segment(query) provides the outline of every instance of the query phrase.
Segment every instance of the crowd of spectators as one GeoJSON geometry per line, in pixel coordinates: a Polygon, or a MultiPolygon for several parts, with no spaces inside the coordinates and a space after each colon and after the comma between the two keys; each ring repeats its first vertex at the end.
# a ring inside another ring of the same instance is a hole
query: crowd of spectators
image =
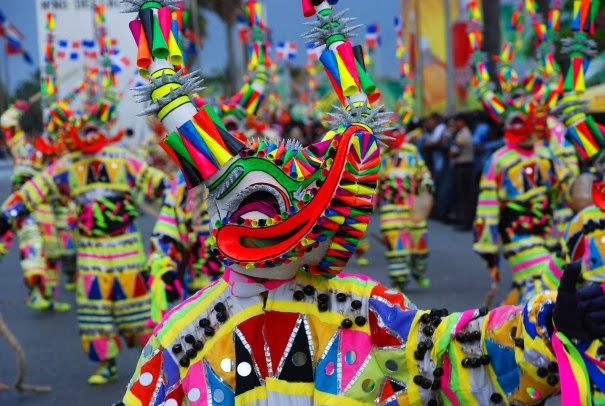
{"type": "Polygon", "coordinates": [[[417,124],[418,137],[410,137],[409,141],[416,144],[432,174],[436,190],[435,203],[431,217],[444,223],[451,224],[459,231],[471,231],[476,207],[480,181],[483,168],[490,155],[504,144],[502,128],[486,114],[479,112],[475,113],[460,113],[446,118],[437,113],[432,114],[417,124]]]}

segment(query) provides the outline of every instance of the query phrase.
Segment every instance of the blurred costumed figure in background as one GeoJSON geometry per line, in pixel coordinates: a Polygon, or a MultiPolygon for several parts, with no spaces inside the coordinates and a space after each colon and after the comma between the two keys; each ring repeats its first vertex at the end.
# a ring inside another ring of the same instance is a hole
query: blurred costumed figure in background
{"type": "MultiPolygon", "coordinates": [[[[482,174],[475,224],[475,238],[474,249],[485,261],[494,282],[485,303],[490,304],[497,290],[500,278],[499,263],[501,244],[504,256],[510,264],[513,272],[513,289],[505,300],[506,304],[524,303],[541,289],[541,278],[546,269],[557,269],[562,265],[557,251],[553,249],[554,210],[574,178],[569,168],[547,148],[537,145],[532,130],[536,122],[536,109],[549,98],[543,96],[532,87],[532,81],[519,82],[518,75],[511,65],[514,54],[512,44],[506,41],[499,59],[500,63],[499,78],[504,94],[496,93],[490,86],[487,65],[481,50],[482,46],[481,17],[478,5],[473,0],[469,4],[469,17],[473,26],[469,33],[470,41],[475,52],[475,69],[474,84],[486,109],[496,119],[504,122],[506,145],[493,153],[486,163],[482,174]]],[[[520,16],[513,16],[513,23],[520,24],[520,16]]]]}
{"type": "MultiPolygon", "coordinates": [[[[380,223],[392,286],[403,291],[411,279],[415,280],[423,288],[430,286],[430,279],[426,276],[427,260],[429,252],[427,219],[432,207],[433,182],[429,171],[416,146],[407,142],[405,131],[394,130],[390,135],[393,139],[386,142],[387,146],[381,151],[382,162],[377,203],[380,215],[380,223]]],[[[397,123],[405,130],[409,125],[414,113],[414,90],[413,79],[405,46],[401,32],[398,32],[397,55],[400,60],[400,71],[403,87],[403,93],[397,123]]]]}
{"type": "Polygon", "coordinates": [[[132,193],[139,188],[148,199],[160,199],[168,181],[164,173],[150,166],[121,147],[112,145],[121,139],[125,131],[119,130],[113,135],[109,135],[115,123],[118,97],[115,91],[115,78],[109,54],[111,40],[105,32],[99,39],[102,62],[97,98],[85,100],[79,112],[63,111],[69,119],[59,134],[65,146],[69,151],[44,170],[32,178],[5,200],[2,215],[2,231],[19,222],[46,202],[57,199],[63,204],[72,202],[76,204],[78,241],[77,254],[77,292],[78,322],[83,349],[90,359],[101,364],[88,380],[89,384],[104,384],[117,378],[115,360],[122,347],[120,336],[124,338],[128,346],[143,346],[148,340],[151,330],[147,324],[150,317],[150,296],[146,285],[145,256],[141,235],[134,221],[139,213],[133,201],[132,193]]]}

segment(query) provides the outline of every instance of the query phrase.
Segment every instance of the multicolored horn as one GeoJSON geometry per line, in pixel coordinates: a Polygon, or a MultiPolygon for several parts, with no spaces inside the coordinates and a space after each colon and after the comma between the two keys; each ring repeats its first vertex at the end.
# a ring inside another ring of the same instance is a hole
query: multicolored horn
{"type": "Polygon", "coordinates": [[[137,61],[141,74],[146,73],[150,80],[149,84],[134,89],[140,102],[152,102],[141,114],[155,114],[162,122],[163,126],[171,132],[160,144],[183,172],[188,186],[192,188],[209,179],[236,156],[244,148],[244,144],[231,135],[223,125],[213,108],[207,104],[198,111],[190,96],[202,90],[201,81],[196,72],[184,74],[180,66],[182,62],[182,53],[177,42],[179,13],[171,13],[178,10],[179,0],[123,0],[130,5],[125,12],[136,12],[139,18],[131,23],[131,29],[136,42],[138,33],[138,54],[144,56],[137,61]]]}

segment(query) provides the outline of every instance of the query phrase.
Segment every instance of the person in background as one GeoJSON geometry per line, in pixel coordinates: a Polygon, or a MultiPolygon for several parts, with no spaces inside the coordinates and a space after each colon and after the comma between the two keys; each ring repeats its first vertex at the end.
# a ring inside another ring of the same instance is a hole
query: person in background
{"type": "Polygon", "coordinates": [[[451,185],[447,182],[448,172],[448,158],[447,153],[450,140],[450,135],[447,126],[444,122],[443,117],[437,113],[433,113],[424,121],[425,134],[421,144],[421,148],[434,181],[437,196],[434,214],[439,220],[446,220],[448,209],[451,192],[451,185]]]}
{"type": "Polygon", "coordinates": [[[453,134],[452,142],[449,151],[449,156],[452,161],[453,167],[454,187],[455,185],[457,207],[461,216],[461,222],[455,229],[459,231],[471,231],[474,216],[473,197],[473,178],[474,147],[472,135],[466,116],[462,114],[456,114],[450,122],[450,129],[453,134]]]}

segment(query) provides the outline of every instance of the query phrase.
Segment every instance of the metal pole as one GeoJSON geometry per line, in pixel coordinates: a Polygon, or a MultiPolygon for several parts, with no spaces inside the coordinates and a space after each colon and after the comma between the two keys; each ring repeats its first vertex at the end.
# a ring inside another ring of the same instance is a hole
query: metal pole
{"type": "Polygon", "coordinates": [[[8,109],[8,108],[10,104],[10,78],[9,57],[8,52],[4,52],[4,71],[5,79],[4,83],[5,91],[5,101],[4,110],[8,109]]]}
{"type": "Polygon", "coordinates": [[[446,115],[450,115],[454,113],[456,108],[455,91],[455,86],[454,82],[455,78],[453,46],[452,37],[452,25],[451,16],[452,12],[451,7],[451,0],[445,0],[446,25],[445,29],[447,74],[447,100],[446,115]]]}

